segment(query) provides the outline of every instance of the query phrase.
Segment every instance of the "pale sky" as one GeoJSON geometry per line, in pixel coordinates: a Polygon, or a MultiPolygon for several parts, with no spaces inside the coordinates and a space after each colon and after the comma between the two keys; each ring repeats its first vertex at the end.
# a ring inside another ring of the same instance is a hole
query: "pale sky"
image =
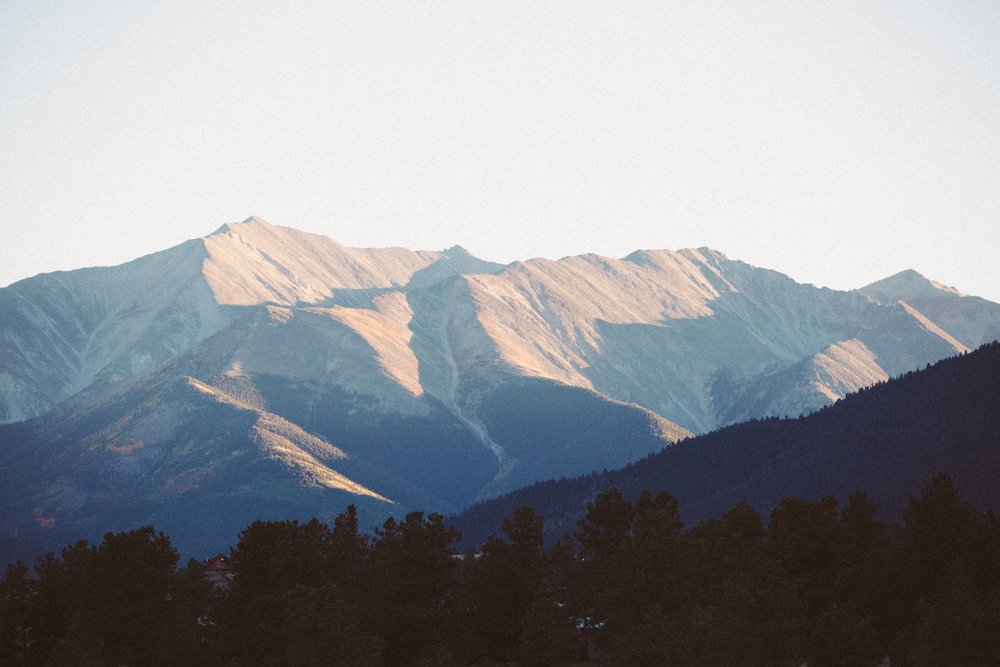
{"type": "Polygon", "coordinates": [[[327,2],[137,2],[0,0],[0,286],[43,271],[119,263],[209,233],[224,223],[256,215],[278,224],[324,234],[348,245],[440,249],[458,243],[484,259],[503,261],[594,252],[619,258],[638,248],[711,247],[753,264],[783,271],[797,280],[846,290],[908,268],[970,293],[1000,301],[1000,5],[996,0],[773,2],[327,2]]]}

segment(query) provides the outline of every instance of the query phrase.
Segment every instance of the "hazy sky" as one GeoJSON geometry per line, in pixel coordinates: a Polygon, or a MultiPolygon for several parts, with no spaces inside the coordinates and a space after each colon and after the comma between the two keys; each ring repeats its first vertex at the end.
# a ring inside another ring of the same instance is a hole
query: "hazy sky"
{"type": "Polygon", "coordinates": [[[713,247],[735,258],[782,271],[800,281],[849,289],[909,267],[964,291],[1000,300],[1000,3],[995,0],[775,2],[319,2],[119,2],[0,0],[0,285],[44,271],[117,263],[203,235],[224,223],[256,215],[278,224],[328,235],[347,245],[440,249],[456,243],[487,259],[502,261],[593,252],[620,257],[638,248],[713,247]]]}

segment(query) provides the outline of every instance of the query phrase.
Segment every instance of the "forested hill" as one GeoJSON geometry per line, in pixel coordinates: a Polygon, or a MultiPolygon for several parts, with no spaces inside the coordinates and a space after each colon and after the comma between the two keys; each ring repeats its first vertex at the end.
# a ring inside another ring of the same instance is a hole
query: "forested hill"
{"type": "Polygon", "coordinates": [[[669,492],[678,499],[686,523],[716,517],[744,499],[763,512],[777,504],[781,497],[794,495],[809,499],[833,493],[843,500],[856,489],[867,489],[887,519],[900,516],[909,492],[940,471],[949,472],[975,506],[1000,508],[1000,360],[1000,343],[994,342],[967,353],[854,393],[831,406],[799,419],[766,419],[743,423],[678,443],[624,468],[588,476],[543,482],[473,506],[453,519],[468,544],[480,544],[490,533],[499,533],[503,518],[522,505],[530,505],[547,518],[546,531],[550,539],[572,531],[588,502],[601,490],[616,486],[633,499],[644,489],[669,492]]]}

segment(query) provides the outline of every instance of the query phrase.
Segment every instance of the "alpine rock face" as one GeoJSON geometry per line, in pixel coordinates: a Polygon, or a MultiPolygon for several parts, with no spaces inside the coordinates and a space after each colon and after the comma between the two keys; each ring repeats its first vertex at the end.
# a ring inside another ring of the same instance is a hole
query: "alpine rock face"
{"type": "Polygon", "coordinates": [[[638,251],[620,260],[590,255],[500,265],[475,258],[459,246],[438,252],[348,248],[328,239],[250,218],[179,246],[117,266],[40,275],[0,289],[0,422],[1,535],[54,539],[145,522],[167,530],[183,548],[201,553],[232,542],[236,531],[257,517],[332,516],[353,502],[371,521],[415,507],[446,512],[538,480],[624,465],[686,436],[750,418],[810,412],[853,391],[972,347],[1000,332],[1000,304],[965,296],[909,271],[849,293],[817,288],[708,250],[638,251]]]}

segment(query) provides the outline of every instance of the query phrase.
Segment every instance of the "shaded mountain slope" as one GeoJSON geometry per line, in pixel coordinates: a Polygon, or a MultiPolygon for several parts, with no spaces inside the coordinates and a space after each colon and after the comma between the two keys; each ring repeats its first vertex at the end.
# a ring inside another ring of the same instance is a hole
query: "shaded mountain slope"
{"type": "Polygon", "coordinates": [[[358,503],[369,517],[385,516],[389,509],[387,499],[344,476],[338,469],[347,455],[338,448],[275,415],[249,405],[193,378],[182,378],[141,389],[101,405],[100,409],[64,418],[51,414],[41,419],[3,427],[4,440],[31,443],[27,446],[6,446],[0,454],[0,503],[4,507],[3,530],[5,537],[17,536],[27,544],[65,542],[67,538],[99,536],[103,531],[152,524],[177,534],[188,553],[202,553],[222,548],[240,528],[259,516],[282,517],[303,514],[333,516],[346,502],[358,503]]]}
{"type": "Polygon", "coordinates": [[[544,482],[475,506],[454,518],[469,544],[478,544],[491,533],[498,533],[503,518],[522,505],[531,505],[544,517],[553,537],[572,530],[589,500],[599,491],[615,485],[634,498],[642,489],[665,490],[676,496],[687,523],[714,517],[744,499],[764,513],[787,494],[811,499],[831,492],[843,499],[856,489],[867,489],[888,517],[898,517],[911,490],[940,471],[948,471],[976,506],[1000,508],[1000,350],[1000,343],[991,343],[971,353],[942,361],[925,370],[917,371],[854,394],[807,417],[792,420],[768,419],[740,424],[681,442],[619,470],[577,478],[544,482]]]}
{"type": "Polygon", "coordinates": [[[264,307],[247,309],[239,320],[176,358],[138,377],[92,387],[37,418],[0,427],[0,536],[14,555],[30,554],[34,544],[54,544],[150,522],[172,534],[182,551],[202,555],[228,546],[242,527],[256,517],[332,517],[351,503],[358,504],[365,527],[416,508],[432,511],[456,511],[483,496],[542,479],[563,468],[575,473],[621,465],[663,447],[687,433],[648,411],[565,385],[537,379],[529,392],[511,378],[479,397],[477,405],[486,414],[509,414],[532,430],[560,432],[562,441],[524,440],[501,433],[503,444],[485,445],[481,422],[428,394],[409,390],[371,354],[373,342],[357,331],[351,317],[322,308],[264,307]],[[633,433],[627,447],[612,446],[622,430],[633,433]],[[577,410],[587,411],[588,420],[574,419],[577,410]]]}

